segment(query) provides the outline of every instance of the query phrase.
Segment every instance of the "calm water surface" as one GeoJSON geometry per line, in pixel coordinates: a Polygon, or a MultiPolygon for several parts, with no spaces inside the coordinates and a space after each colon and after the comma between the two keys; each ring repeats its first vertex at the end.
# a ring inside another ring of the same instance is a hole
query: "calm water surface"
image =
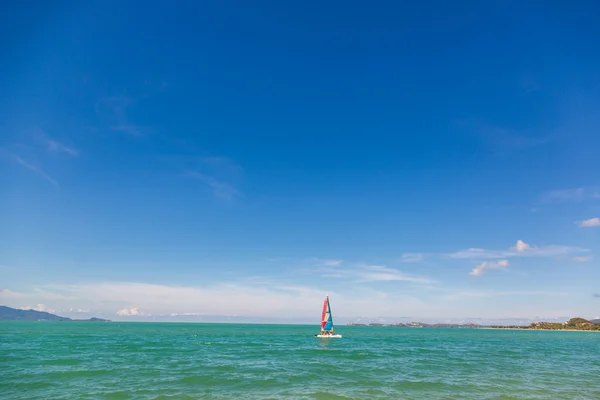
{"type": "Polygon", "coordinates": [[[0,398],[5,399],[381,399],[600,399],[600,333],[374,327],[339,327],[335,330],[344,335],[343,339],[319,339],[312,336],[318,327],[273,325],[241,325],[144,323],[0,322],[0,398]]]}

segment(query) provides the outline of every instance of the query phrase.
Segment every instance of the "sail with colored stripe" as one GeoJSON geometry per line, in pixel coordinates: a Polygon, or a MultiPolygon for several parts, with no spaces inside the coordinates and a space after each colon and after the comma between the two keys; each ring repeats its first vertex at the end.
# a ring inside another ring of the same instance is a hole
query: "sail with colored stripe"
{"type": "Polygon", "coordinates": [[[324,301],[322,316],[321,330],[325,331],[332,331],[333,329],[333,323],[330,305],[328,295],[324,301]]]}

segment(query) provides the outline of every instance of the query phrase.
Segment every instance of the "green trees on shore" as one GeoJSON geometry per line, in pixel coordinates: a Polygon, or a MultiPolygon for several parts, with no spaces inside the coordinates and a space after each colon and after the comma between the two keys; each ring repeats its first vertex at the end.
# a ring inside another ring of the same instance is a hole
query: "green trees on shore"
{"type": "Polygon", "coordinates": [[[577,317],[576,318],[572,318],[568,321],[563,323],[549,322],[535,322],[527,326],[491,326],[494,328],[517,329],[540,330],[571,330],[594,331],[600,331],[600,323],[594,323],[583,318],[577,317]]]}

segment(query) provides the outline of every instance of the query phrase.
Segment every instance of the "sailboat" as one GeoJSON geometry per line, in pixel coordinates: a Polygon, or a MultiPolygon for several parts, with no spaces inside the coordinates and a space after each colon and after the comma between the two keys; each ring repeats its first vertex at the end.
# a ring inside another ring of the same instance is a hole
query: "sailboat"
{"type": "Polygon", "coordinates": [[[334,334],[334,329],[333,322],[329,300],[329,296],[326,296],[323,306],[321,325],[321,332],[314,336],[321,338],[340,338],[343,336],[339,334],[334,334]]]}

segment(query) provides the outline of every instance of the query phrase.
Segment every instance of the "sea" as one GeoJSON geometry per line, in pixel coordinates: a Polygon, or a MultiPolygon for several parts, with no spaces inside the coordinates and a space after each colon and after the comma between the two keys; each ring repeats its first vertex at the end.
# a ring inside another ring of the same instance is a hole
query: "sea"
{"type": "Polygon", "coordinates": [[[340,339],[321,339],[314,337],[319,326],[167,323],[0,322],[0,399],[344,399],[600,399],[600,332],[529,331],[450,328],[365,327],[337,326],[336,331],[344,336],[340,339]]]}

